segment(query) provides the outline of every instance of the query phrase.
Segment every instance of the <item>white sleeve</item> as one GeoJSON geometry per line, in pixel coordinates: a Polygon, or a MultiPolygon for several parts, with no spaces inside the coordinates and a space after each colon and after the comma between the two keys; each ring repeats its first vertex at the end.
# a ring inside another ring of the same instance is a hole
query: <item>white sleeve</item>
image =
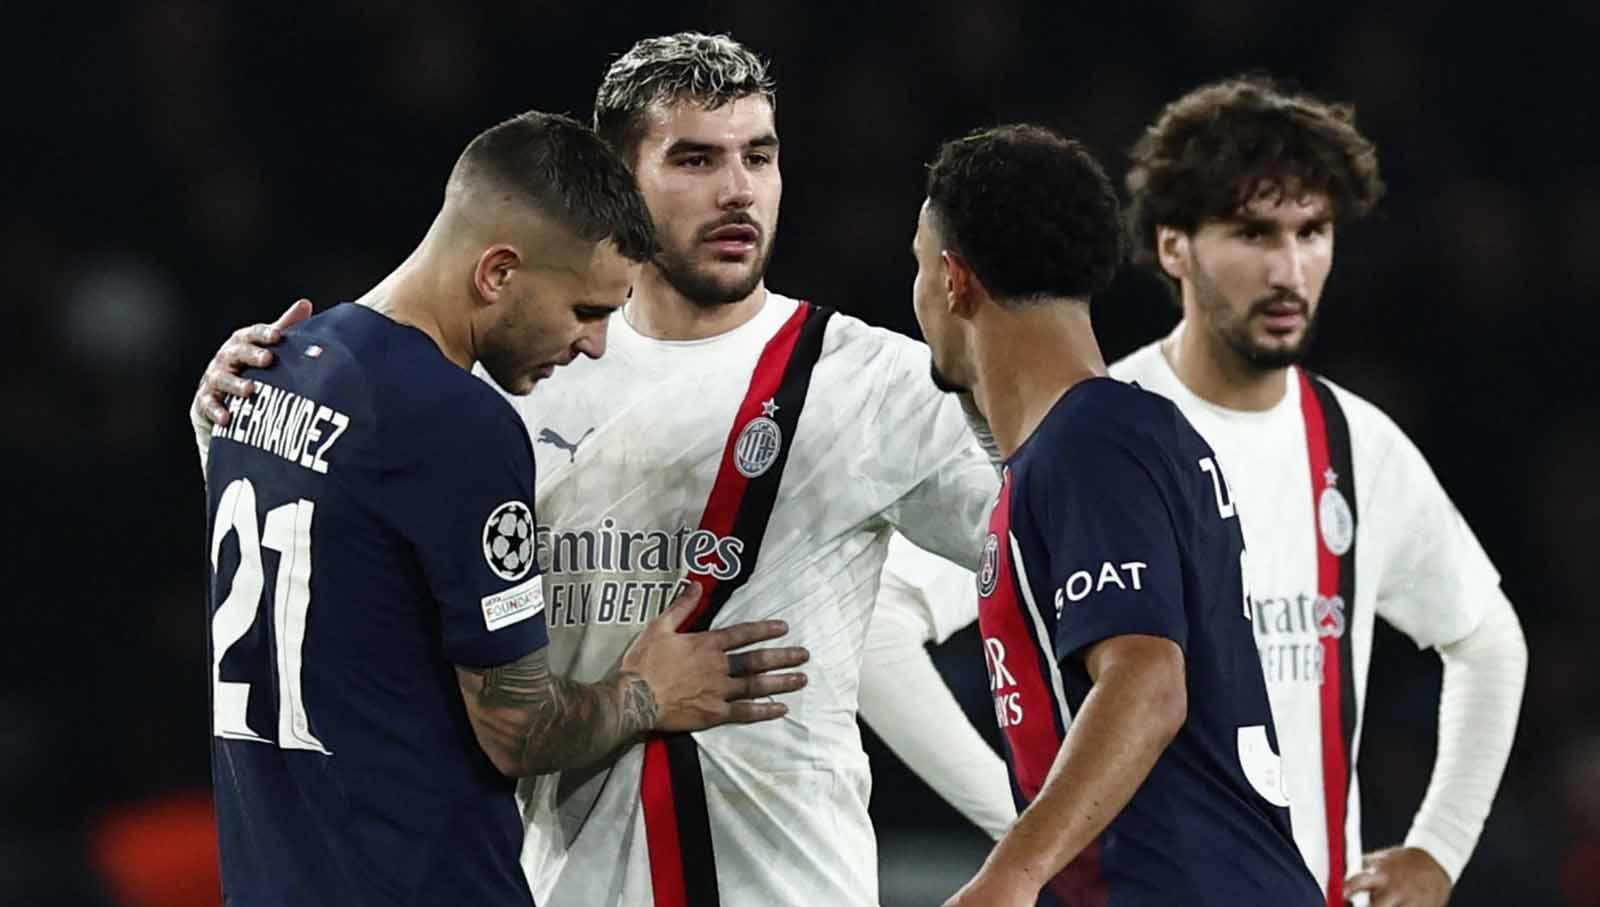
{"type": "Polygon", "coordinates": [[[202,416],[196,407],[191,406],[189,413],[194,434],[194,438],[198,453],[202,479],[206,479],[206,474],[209,448],[212,440],[212,424],[202,416]]]}
{"type": "Polygon", "coordinates": [[[886,395],[875,423],[886,432],[875,448],[883,457],[891,458],[907,491],[884,510],[884,517],[912,542],[969,569],[977,569],[987,531],[986,518],[999,490],[999,476],[966,423],[958,397],[938,391],[929,378],[931,358],[926,345],[905,341],[895,357],[886,395]]]}
{"type": "Polygon", "coordinates": [[[1372,492],[1357,506],[1372,519],[1385,512],[1380,532],[1371,537],[1381,554],[1376,613],[1411,638],[1419,647],[1440,647],[1462,639],[1472,633],[1500,595],[1499,574],[1416,446],[1389,422],[1393,444],[1378,465],[1372,492]]]}
{"type": "Polygon", "coordinates": [[[1406,846],[1422,848],[1436,859],[1453,881],[1458,879],[1476,844],[1501,779],[1515,732],[1526,676],[1527,654],[1521,627],[1509,601],[1497,589],[1479,626],[1464,638],[1440,648],[1444,666],[1440,707],[1437,756],[1428,789],[1405,841],[1406,846]]]}
{"type": "Polygon", "coordinates": [[[975,578],[972,571],[917,546],[897,532],[890,537],[881,578],[879,602],[911,610],[920,616],[926,629],[921,638],[935,645],[941,644],[952,635],[977,620],[977,600],[975,578]]]}
{"type": "Polygon", "coordinates": [[[859,714],[907,766],[945,800],[993,838],[998,839],[1016,817],[1006,767],[967,719],[931,660],[923,643],[932,636],[933,626],[909,596],[893,589],[880,593],[868,633],[860,677],[859,714]]]}
{"type": "Polygon", "coordinates": [[[1373,488],[1361,508],[1369,514],[1385,513],[1382,531],[1372,537],[1382,556],[1375,611],[1421,647],[1437,647],[1444,664],[1436,761],[1430,784],[1405,843],[1428,851],[1455,880],[1473,851],[1497,789],[1515,732],[1526,671],[1526,648],[1516,616],[1499,585],[1499,574],[1416,446],[1389,422],[1392,445],[1379,463],[1373,488]]]}

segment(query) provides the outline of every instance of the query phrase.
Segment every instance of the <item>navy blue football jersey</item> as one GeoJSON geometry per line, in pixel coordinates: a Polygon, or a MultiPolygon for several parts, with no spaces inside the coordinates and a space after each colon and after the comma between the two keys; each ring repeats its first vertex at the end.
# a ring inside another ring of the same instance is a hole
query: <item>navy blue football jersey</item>
{"type": "Polygon", "coordinates": [[[510,406],[484,382],[448,361],[429,337],[358,304],[340,305],[288,331],[271,368],[246,372],[259,388],[253,398],[229,398],[231,423],[214,431],[208,462],[213,769],[225,902],[234,906],[532,905],[532,898],[518,862],[522,833],[512,782],[495,769],[475,739],[452,666],[487,667],[511,662],[547,644],[542,591],[533,553],[534,460],[524,426],[510,406]]]}
{"type": "Polygon", "coordinates": [[[1269,702],[1252,633],[1242,535],[1225,480],[1208,445],[1168,400],[1113,379],[1090,379],[1071,388],[1009,461],[978,574],[980,625],[994,700],[1019,810],[1036,798],[1091,684],[1084,651],[1099,641],[1128,633],[1173,640],[1185,654],[1188,711],[1185,723],[1127,806],[1092,844],[1046,886],[1038,903],[1052,907],[1147,905],[1315,905],[1321,894],[1293,842],[1269,702]]]}

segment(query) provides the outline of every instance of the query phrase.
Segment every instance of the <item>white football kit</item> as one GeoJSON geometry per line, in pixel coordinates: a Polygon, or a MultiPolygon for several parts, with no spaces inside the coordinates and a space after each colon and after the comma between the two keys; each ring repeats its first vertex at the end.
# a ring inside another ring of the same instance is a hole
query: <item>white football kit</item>
{"type": "Polygon", "coordinates": [[[926,346],[855,320],[769,293],[761,311],[745,324],[718,337],[681,343],[647,339],[614,315],[604,358],[576,361],[523,397],[508,397],[526,421],[537,459],[536,513],[553,671],[590,683],[611,673],[645,622],[662,610],[685,571],[719,592],[701,599],[713,626],[757,619],[784,619],[791,629],[781,643],[810,649],[809,685],[783,697],[790,714],[778,721],[697,732],[685,756],[685,735],[646,766],[646,746],[634,746],[606,765],[526,780],[520,790],[527,830],[523,859],[538,902],[559,905],[876,905],[876,846],[867,812],[870,778],[855,719],[861,657],[891,528],[959,564],[977,564],[985,516],[999,485],[995,472],[969,433],[958,404],[932,387],[926,346]],[[801,334],[786,368],[777,347],[801,334]]]}

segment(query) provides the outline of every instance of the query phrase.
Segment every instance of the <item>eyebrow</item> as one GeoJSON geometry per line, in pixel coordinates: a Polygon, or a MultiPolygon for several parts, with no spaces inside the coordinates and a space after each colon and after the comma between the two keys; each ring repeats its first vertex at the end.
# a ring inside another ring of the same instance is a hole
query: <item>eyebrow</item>
{"type": "Polygon", "coordinates": [[[1277,224],[1272,220],[1243,213],[1235,212],[1228,220],[1235,225],[1241,227],[1250,227],[1262,230],[1268,230],[1276,228],[1277,224]]]}
{"type": "MultiPolygon", "coordinates": [[[[1245,227],[1250,227],[1265,231],[1276,230],[1279,225],[1277,221],[1242,213],[1236,213],[1226,220],[1236,226],[1245,227]]],[[[1332,215],[1327,214],[1308,218],[1295,229],[1301,229],[1305,227],[1326,225],[1333,221],[1332,215]]]]}
{"type": "MultiPolygon", "coordinates": [[[[674,156],[684,154],[709,154],[721,152],[724,146],[712,143],[700,142],[687,139],[679,139],[671,144],[666,150],[666,156],[674,156]]],[[[744,145],[744,149],[773,149],[779,147],[779,139],[774,133],[768,132],[751,139],[744,145]]]]}

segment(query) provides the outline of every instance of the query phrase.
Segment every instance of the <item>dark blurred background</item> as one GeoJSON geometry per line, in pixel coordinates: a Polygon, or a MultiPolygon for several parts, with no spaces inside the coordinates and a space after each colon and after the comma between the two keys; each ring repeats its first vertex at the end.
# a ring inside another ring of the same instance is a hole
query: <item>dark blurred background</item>
{"type": "MultiPolygon", "coordinates": [[[[1521,3],[1476,13],[1438,0],[1296,4],[1265,0],[1198,0],[1170,5],[995,2],[599,5],[529,2],[246,3],[240,0],[155,0],[121,5],[7,4],[0,46],[4,180],[0,180],[0,349],[8,366],[0,393],[5,485],[6,644],[0,670],[0,904],[142,907],[217,903],[209,826],[202,491],[184,410],[205,360],[233,327],[270,319],[300,294],[326,305],[357,294],[401,259],[429,224],[454,155],[478,129],[529,107],[586,115],[603,66],[640,37],[687,28],[730,32],[774,61],[787,193],[770,285],[912,334],[908,248],[927,160],[938,140],[995,120],[1041,120],[1086,140],[1120,178],[1127,148],[1164,102],[1201,81],[1260,67],[1357,106],[1360,125],[1379,145],[1391,191],[1375,221],[1343,231],[1312,365],[1386,409],[1420,445],[1497,563],[1527,629],[1532,665],[1518,744],[1493,814],[1454,904],[1600,904],[1600,746],[1593,590],[1600,588],[1600,415],[1593,358],[1600,273],[1600,180],[1594,63],[1600,2],[1521,3]]],[[[1431,771],[1439,663],[1390,631],[1376,645],[1362,763],[1368,845],[1401,839],[1431,771]]],[[[886,905],[934,903],[980,859],[986,843],[871,740],[886,905]]],[[[1129,272],[1096,305],[1107,356],[1119,356],[1166,331],[1176,316],[1155,280],[1129,272]]],[[[980,726],[993,735],[978,646],[968,630],[935,654],[980,726]]]]}

